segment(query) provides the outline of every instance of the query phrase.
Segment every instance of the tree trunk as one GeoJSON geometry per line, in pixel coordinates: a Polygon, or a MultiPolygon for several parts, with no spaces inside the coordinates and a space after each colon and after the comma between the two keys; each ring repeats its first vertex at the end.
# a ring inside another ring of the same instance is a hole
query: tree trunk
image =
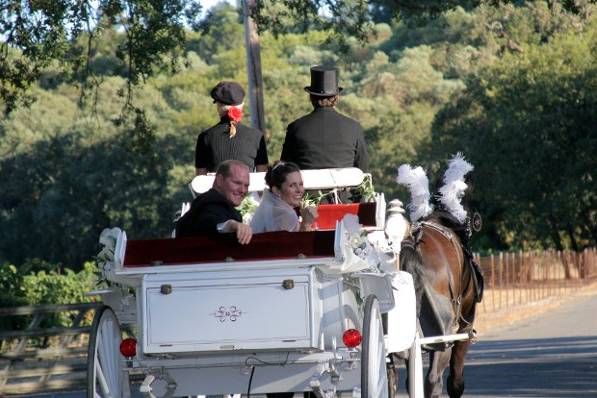
{"type": "Polygon", "coordinates": [[[597,245],[597,226],[595,222],[591,218],[588,210],[584,210],[583,212],[582,210],[582,215],[585,221],[585,228],[588,230],[592,237],[594,245],[597,245]]]}
{"type": "Polygon", "coordinates": [[[579,247],[574,233],[574,229],[572,225],[569,223],[567,223],[567,232],[569,236],[571,243],[572,248],[575,252],[579,252],[579,247]]]}
{"type": "Polygon", "coordinates": [[[553,213],[549,215],[548,221],[550,225],[550,231],[551,237],[558,251],[562,251],[564,250],[559,233],[558,226],[557,228],[557,223],[554,219],[553,213]]]}
{"type": "Polygon", "coordinates": [[[247,58],[248,94],[250,105],[251,126],[261,131],[265,134],[265,126],[263,94],[263,83],[261,66],[259,37],[257,31],[257,26],[255,22],[251,17],[251,11],[255,6],[255,0],[243,0],[243,9],[245,36],[245,43],[247,58]]]}
{"type": "Polygon", "coordinates": [[[568,257],[565,255],[564,248],[562,244],[559,232],[557,227],[557,223],[554,218],[553,214],[550,214],[549,218],[549,222],[551,231],[552,240],[556,246],[557,250],[561,255],[560,257],[564,267],[565,277],[567,280],[572,278],[571,277],[570,262],[568,261],[568,257]]]}

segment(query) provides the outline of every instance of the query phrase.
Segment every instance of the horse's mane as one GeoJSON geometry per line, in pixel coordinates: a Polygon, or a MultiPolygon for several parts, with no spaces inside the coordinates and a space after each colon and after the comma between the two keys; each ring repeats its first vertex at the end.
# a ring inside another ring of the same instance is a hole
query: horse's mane
{"type": "Polygon", "coordinates": [[[440,206],[436,206],[434,211],[430,215],[423,220],[425,221],[432,222],[443,226],[455,232],[460,235],[460,232],[470,233],[467,220],[466,219],[463,223],[454,216],[446,209],[444,209],[440,206]]]}

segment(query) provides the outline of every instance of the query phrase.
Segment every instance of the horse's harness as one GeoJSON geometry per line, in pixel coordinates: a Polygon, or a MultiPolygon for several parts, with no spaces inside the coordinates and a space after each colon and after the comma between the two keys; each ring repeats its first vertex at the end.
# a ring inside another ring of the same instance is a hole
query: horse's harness
{"type": "MultiPolygon", "coordinates": [[[[429,228],[441,234],[452,246],[458,258],[458,264],[462,264],[460,286],[466,286],[458,290],[458,294],[455,293],[452,278],[448,278],[448,287],[450,294],[450,298],[454,312],[457,315],[454,320],[457,327],[459,321],[463,322],[467,325],[462,332],[467,332],[472,330],[472,323],[468,321],[463,317],[461,309],[463,296],[473,284],[472,280],[476,277],[473,269],[469,270],[471,274],[467,279],[465,269],[469,260],[469,251],[460,240],[455,239],[457,235],[450,229],[438,223],[429,220],[418,222],[411,231],[411,235],[412,239],[407,239],[404,243],[416,250],[418,245],[422,239],[423,228],[429,228]]],[[[471,263],[470,267],[475,267],[471,263]]]]}

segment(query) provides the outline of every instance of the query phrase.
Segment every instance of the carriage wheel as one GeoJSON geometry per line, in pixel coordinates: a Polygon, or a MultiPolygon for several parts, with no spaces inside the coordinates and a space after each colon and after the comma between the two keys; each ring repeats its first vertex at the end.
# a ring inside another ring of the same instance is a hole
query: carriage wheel
{"type": "Polygon", "coordinates": [[[363,327],[363,334],[361,368],[361,397],[366,398],[388,398],[388,376],[386,366],[386,360],[383,330],[381,314],[378,301],[374,295],[369,295],[365,301],[363,327]]]}
{"type": "Polygon", "coordinates": [[[121,339],[121,329],[113,310],[106,306],[103,306],[96,311],[90,335],[88,351],[87,386],[87,398],[105,398],[130,397],[130,388],[128,377],[124,370],[124,359],[119,350],[121,339]]]}

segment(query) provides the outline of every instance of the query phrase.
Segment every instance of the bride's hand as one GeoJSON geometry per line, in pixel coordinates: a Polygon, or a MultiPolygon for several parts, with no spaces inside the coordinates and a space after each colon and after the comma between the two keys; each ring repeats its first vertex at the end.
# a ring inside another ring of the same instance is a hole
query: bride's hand
{"type": "Polygon", "coordinates": [[[318,216],[317,208],[314,206],[308,206],[300,209],[301,216],[304,224],[308,224],[309,225],[313,223],[318,216]]]}

